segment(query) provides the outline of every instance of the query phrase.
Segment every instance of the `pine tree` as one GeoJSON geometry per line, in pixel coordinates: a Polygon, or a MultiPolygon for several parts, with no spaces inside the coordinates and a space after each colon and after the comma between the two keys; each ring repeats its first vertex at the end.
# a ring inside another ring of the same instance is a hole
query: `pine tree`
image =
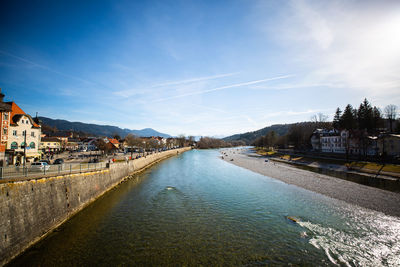
{"type": "Polygon", "coordinates": [[[349,103],[345,108],[345,109],[340,119],[342,128],[349,130],[352,130],[356,128],[356,118],[355,113],[356,113],[352,106],[349,103]]]}
{"type": "Polygon", "coordinates": [[[367,99],[365,98],[363,102],[361,103],[357,112],[358,126],[359,129],[362,130],[367,130],[368,132],[372,130],[373,128],[373,109],[367,99]]]}
{"type": "Polygon", "coordinates": [[[333,120],[333,128],[338,130],[338,129],[342,128],[341,117],[342,112],[339,107],[338,107],[335,113],[333,120]]]}
{"type": "Polygon", "coordinates": [[[383,119],[382,114],[380,109],[375,106],[373,108],[373,127],[375,132],[379,132],[378,131],[379,128],[383,128],[383,119]]]}

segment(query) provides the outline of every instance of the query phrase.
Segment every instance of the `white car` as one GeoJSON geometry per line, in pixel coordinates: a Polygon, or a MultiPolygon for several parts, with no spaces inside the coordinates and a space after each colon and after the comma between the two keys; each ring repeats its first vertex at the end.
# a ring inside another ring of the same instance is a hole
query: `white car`
{"type": "Polygon", "coordinates": [[[33,162],[31,165],[31,170],[33,171],[38,170],[36,171],[41,171],[45,170],[45,171],[49,170],[50,166],[50,165],[45,162],[33,162]]]}

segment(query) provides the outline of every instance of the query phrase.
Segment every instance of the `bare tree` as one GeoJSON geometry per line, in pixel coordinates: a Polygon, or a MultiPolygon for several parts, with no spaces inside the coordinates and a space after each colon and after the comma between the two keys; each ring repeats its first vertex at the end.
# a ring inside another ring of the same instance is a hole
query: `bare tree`
{"type": "Polygon", "coordinates": [[[109,151],[110,153],[110,148],[107,144],[103,139],[104,138],[99,138],[98,140],[97,138],[96,145],[100,151],[102,151],[103,154],[108,155],[109,151]]]}
{"type": "Polygon", "coordinates": [[[129,134],[125,137],[125,141],[128,147],[129,146],[131,149],[131,158],[133,154],[133,148],[143,148],[144,146],[143,141],[142,139],[131,134],[129,134]]]}
{"type": "Polygon", "coordinates": [[[388,105],[384,108],[384,112],[386,117],[389,121],[390,128],[390,132],[393,132],[393,121],[395,121],[397,116],[397,106],[392,104],[389,105],[388,105]]]}
{"type": "Polygon", "coordinates": [[[192,146],[193,146],[195,141],[195,137],[193,136],[189,136],[188,139],[189,145],[192,146]]]}
{"type": "Polygon", "coordinates": [[[186,139],[185,135],[182,134],[178,136],[177,140],[180,147],[184,147],[186,143],[186,139]]]}
{"type": "Polygon", "coordinates": [[[319,114],[316,114],[311,117],[311,121],[314,122],[318,123],[319,122],[325,122],[327,121],[329,116],[322,113],[317,113],[319,114]]]}

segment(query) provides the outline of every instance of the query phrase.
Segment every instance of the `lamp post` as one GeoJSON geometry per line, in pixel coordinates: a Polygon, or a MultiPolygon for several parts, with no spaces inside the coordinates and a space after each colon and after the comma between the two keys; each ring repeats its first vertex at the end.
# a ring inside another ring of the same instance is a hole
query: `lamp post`
{"type": "Polygon", "coordinates": [[[27,131],[25,131],[27,130],[23,131],[24,135],[24,154],[23,167],[25,167],[26,163],[26,137],[27,131]]]}

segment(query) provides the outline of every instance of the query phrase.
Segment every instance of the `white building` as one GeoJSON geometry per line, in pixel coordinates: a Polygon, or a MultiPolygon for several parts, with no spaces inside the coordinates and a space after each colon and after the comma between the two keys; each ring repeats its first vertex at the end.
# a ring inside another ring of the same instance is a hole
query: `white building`
{"type": "Polygon", "coordinates": [[[39,159],[41,156],[39,149],[41,132],[41,128],[39,124],[29,115],[24,112],[18,105],[13,102],[7,102],[11,107],[10,127],[8,132],[7,151],[8,163],[11,164],[18,162],[22,164],[24,159],[24,153],[26,156],[26,160],[31,162],[35,158],[39,159]]]}
{"type": "Polygon", "coordinates": [[[321,145],[321,150],[322,152],[339,153],[346,153],[346,149],[348,136],[349,134],[347,130],[338,131],[334,130],[332,130],[328,132],[321,135],[320,139],[321,145]]]}

